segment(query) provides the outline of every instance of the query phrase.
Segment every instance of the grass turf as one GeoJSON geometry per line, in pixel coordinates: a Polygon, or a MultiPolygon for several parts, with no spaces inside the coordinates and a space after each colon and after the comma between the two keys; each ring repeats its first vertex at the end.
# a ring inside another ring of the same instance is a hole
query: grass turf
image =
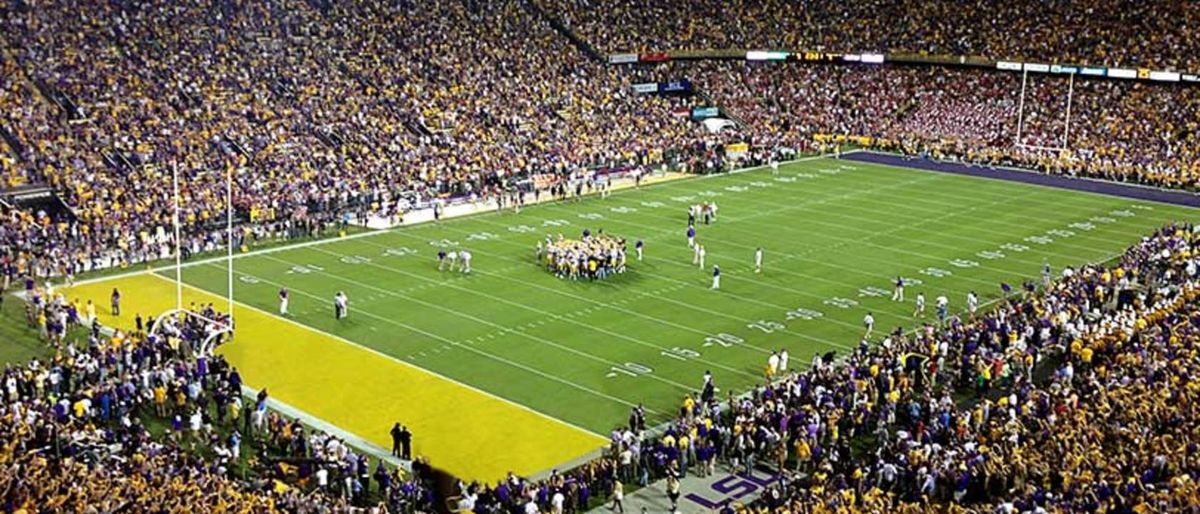
{"type": "MultiPolygon", "coordinates": [[[[710,369],[723,392],[740,392],[760,382],[769,352],[787,348],[794,368],[806,366],[814,353],[844,352],[860,341],[864,314],[874,312],[877,335],[894,326],[914,327],[913,298],[923,290],[929,306],[926,321],[933,318],[934,297],[945,294],[955,311],[965,308],[965,294],[973,289],[985,303],[1000,297],[999,283],[1037,278],[1045,261],[1055,268],[1105,260],[1166,220],[1196,220],[1198,211],[1071,191],[821,158],[782,166],[778,177],[765,170],[678,181],[581,201],[533,206],[519,213],[492,213],[381,232],[370,236],[238,258],[237,300],[266,311],[276,312],[279,286],[292,290],[292,319],[600,434],[623,422],[630,407],[644,401],[654,422],[666,419],[678,409],[682,395],[699,389],[703,373],[710,369]],[[630,263],[630,272],[601,283],[558,280],[534,261],[534,244],[549,233],[575,237],[586,227],[646,242],[646,261],[630,263]],[[706,269],[695,267],[685,238],[687,206],[705,201],[719,203],[719,220],[711,226],[698,225],[698,239],[708,250],[706,269]],[[475,256],[471,275],[436,271],[435,255],[439,247],[469,248],[475,256]],[[340,289],[352,300],[349,319],[333,320],[332,296],[340,289]],[[904,304],[888,299],[896,276],[912,280],[904,304]],[[765,249],[765,272],[753,273],[753,252],[758,245],[765,249]],[[710,290],[712,264],[722,265],[722,289],[710,290]]],[[[224,262],[185,268],[185,281],[220,295],[226,291],[224,262]]],[[[320,373],[320,355],[295,355],[312,361],[313,373],[320,373]]],[[[438,398],[411,398],[416,402],[437,402],[438,398]]]]}

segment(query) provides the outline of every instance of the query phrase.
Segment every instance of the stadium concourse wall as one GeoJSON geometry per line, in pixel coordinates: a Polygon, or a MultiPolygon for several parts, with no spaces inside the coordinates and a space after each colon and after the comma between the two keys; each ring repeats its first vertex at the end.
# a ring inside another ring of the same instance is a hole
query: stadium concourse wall
{"type": "Polygon", "coordinates": [[[974,165],[961,162],[910,156],[873,150],[856,150],[845,154],[844,159],[869,163],[910,168],[982,178],[1011,181],[1058,188],[1196,208],[1200,208],[1200,195],[1185,191],[1097,179],[1047,174],[1015,167],[974,165]]]}

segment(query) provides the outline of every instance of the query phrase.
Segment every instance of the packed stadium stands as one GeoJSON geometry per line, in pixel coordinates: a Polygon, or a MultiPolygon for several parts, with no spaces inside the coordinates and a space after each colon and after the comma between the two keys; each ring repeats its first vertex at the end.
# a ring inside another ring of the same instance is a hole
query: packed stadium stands
{"type": "MultiPolygon", "coordinates": [[[[12,277],[62,275],[156,260],[172,256],[172,173],[180,172],[185,250],[188,255],[265,240],[319,236],[370,214],[389,214],[438,197],[492,195],[531,173],[567,174],[582,167],[723,167],[723,144],[747,141],[754,163],[779,150],[819,152],[831,136],[863,136],[866,146],[908,154],[1193,190],[1200,184],[1200,89],[1187,85],[1076,79],[1067,130],[1067,78],[1031,76],[1023,103],[1021,74],[967,68],[699,61],[623,66],[604,65],[596,52],[769,48],[963,55],[1200,71],[1199,11],[1193,2],[1050,1],[860,2],[697,1],[655,4],[622,0],[362,2],[58,0],[6,2],[0,20],[0,179],[5,190],[40,183],[53,189],[67,211],[0,206],[4,272],[12,277]],[[738,125],[713,134],[688,118],[688,110],[711,102],[738,125]],[[690,79],[697,95],[636,94],[634,83],[690,79]],[[228,176],[241,229],[230,244],[223,231],[228,176]]],[[[961,503],[998,512],[1184,512],[1200,503],[1196,373],[1200,344],[1195,231],[1168,225],[1127,250],[1115,265],[1080,267],[1043,290],[1013,298],[981,318],[903,333],[754,392],[749,398],[699,402],[662,438],[644,439],[634,430],[617,431],[608,456],[537,483],[512,476],[498,485],[462,484],[460,506],[476,512],[512,512],[531,501],[545,512],[550,491],[565,491],[578,510],[611,492],[613,481],[642,482],[708,457],[730,465],[773,460],[805,474],[747,509],[759,513],[946,510],[961,503]]],[[[264,399],[243,410],[237,372],[221,361],[191,360],[166,338],[94,331],[86,348],[63,345],[53,360],[6,368],[0,418],[0,489],[5,512],[155,510],[328,512],[383,505],[388,512],[429,511],[434,501],[427,483],[378,467],[337,439],[266,410],[264,399]],[[239,457],[241,438],[254,438],[259,456],[239,457]],[[146,425],[172,425],[165,437],[146,425]]],[[[32,325],[80,329],[81,309],[61,298],[30,298],[32,325]]]]}
{"type": "Polygon", "coordinates": [[[928,324],[906,333],[898,326],[880,345],[863,345],[838,363],[816,356],[812,367],[739,398],[683,399],[681,413],[665,433],[649,436],[637,425],[615,430],[607,457],[549,483],[529,485],[513,480],[498,488],[466,487],[464,495],[474,512],[502,512],[526,501],[511,488],[565,488],[573,501],[610,494],[615,480],[640,484],[673,472],[702,473],[709,462],[752,470],[758,461],[799,472],[744,508],[746,512],[1189,512],[1200,498],[1196,402],[1199,391],[1189,377],[1196,371],[1198,332],[1196,246],[1200,239],[1193,227],[1169,225],[1129,248],[1113,265],[1072,268],[1040,292],[1034,284],[979,319],[953,318],[944,328],[928,324]]]}
{"type": "MultiPolygon", "coordinates": [[[[60,295],[34,289],[26,304],[31,325],[43,330],[56,352],[48,362],[35,361],[3,370],[4,397],[0,411],[0,431],[5,434],[0,481],[5,484],[3,502],[5,512],[27,512],[31,509],[70,512],[134,510],[168,512],[186,508],[202,512],[296,512],[345,511],[370,504],[394,512],[427,511],[433,499],[425,481],[378,462],[373,470],[366,456],[336,437],[311,428],[267,408],[268,391],[262,390],[243,406],[243,383],[238,371],[219,357],[194,359],[188,347],[199,343],[207,329],[195,318],[173,321],[159,334],[112,332],[88,320],[87,308],[60,295]],[[67,332],[91,331],[86,347],[63,342],[67,332]]],[[[210,307],[195,309],[215,318],[222,316],[210,307]]]]}
{"type": "Polygon", "coordinates": [[[546,10],[603,52],[653,52],[674,50],[747,49],[773,49],[790,51],[875,52],[981,56],[999,60],[1010,59],[1130,67],[1169,67],[1179,70],[1198,70],[1196,42],[1186,34],[1200,19],[1200,13],[1190,4],[1159,1],[1132,3],[1115,0],[1065,1],[920,1],[810,2],[800,6],[780,0],[703,0],[671,5],[625,0],[537,0],[546,10]]]}

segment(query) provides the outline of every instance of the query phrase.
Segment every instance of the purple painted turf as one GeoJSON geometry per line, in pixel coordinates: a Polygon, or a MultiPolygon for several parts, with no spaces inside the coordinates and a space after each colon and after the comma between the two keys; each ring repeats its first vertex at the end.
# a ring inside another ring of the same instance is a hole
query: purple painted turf
{"type": "Polygon", "coordinates": [[[911,168],[961,175],[987,178],[1047,186],[1071,190],[1090,192],[1139,200],[1145,200],[1190,207],[1200,207],[1200,196],[1189,192],[1170,190],[1098,180],[1075,178],[1007,168],[992,168],[916,158],[908,159],[898,155],[872,152],[857,152],[844,155],[843,159],[869,163],[911,168]]]}

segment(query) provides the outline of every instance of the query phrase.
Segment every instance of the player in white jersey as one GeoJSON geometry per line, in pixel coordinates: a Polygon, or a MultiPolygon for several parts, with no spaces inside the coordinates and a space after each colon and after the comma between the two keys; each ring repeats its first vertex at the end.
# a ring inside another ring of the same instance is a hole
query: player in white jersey
{"type": "Polygon", "coordinates": [[[913,315],[915,317],[924,317],[926,304],[925,298],[923,292],[920,292],[916,298],[916,308],[913,315]]]}
{"type": "Polygon", "coordinates": [[[969,311],[971,317],[974,318],[978,307],[978,297],[974,291],[970,291],[967,296],[968,311],[969,311]]]}
{"type": "Polygon", "coordinates": [[[454,250],[448,251],[446,256],[447,268],[450,271],[454,271],[458,265],[458,252],[454,250]]]}
{"type": "Polygon", "coordinates": [[[471,271],[471,262],[472,254],[468,250],[464,249],[459,252],[459,254],[461,261],[460,271],[465,274],[469,274],[471,271]]]}
{"type": "Polygon", "coordinates": [[[697,250],[699,262],[699,268],[702,269],[705,267],[705,262],[706,250],[703,245],[697,245],[698,250],[697,250]]]}
{"type": "Polygon", "coordinates": [[[944,323],[948,315],[948,299],[945,295],[941,295],[936,298],[935,302],[937,310],[937,314],[939,319],[939,323],[944,323]]]}
{"type": "Polygon", "coordinates": [[[872,313],[868,312],[863,320],[865,332],[864,338],[869,338],[873,331],[875,321],[872,313]]]}
{"type": "Polygon", "coordinates": [[[348,315],[348,298],[343,291],[338,291],[335,295],[334,299],[335,315],[335,319],[340,320],[346,318],[348,315]]]}
{"type": "Polygon", "coordinates": [[[774,175],[778,175],[779,169],[779,163],[776,159],[772,158],[770,161],[770,168],[773,176],[774,175]]]}
{"type": "Polygon", "coordinates": [[[757,247],[755,253],[755,273],[761,273],[762,269],[763,255],[763,251],[761,247],[757,247]]]}
{"type": "Polygon", "coordinates": [[[643,259],[644,242],[640,239],[636,241],[635,247],[637,255],[637,259],[640,263],[643,259]]]}
{"type": "Polygon", "coordinates": [[[786,372],[788,367],[789,355],[786,349],[781,349],[779,353],[780,360],[779,365],[779,371],[782,373],[786,372]]]}
{"type": "Polygon", "coordinates": [[[286,316],[288,314],[289,296],[289,292],[287,288],[281,288],[279,292],[279,309],[280,315],[286,316]]]}

